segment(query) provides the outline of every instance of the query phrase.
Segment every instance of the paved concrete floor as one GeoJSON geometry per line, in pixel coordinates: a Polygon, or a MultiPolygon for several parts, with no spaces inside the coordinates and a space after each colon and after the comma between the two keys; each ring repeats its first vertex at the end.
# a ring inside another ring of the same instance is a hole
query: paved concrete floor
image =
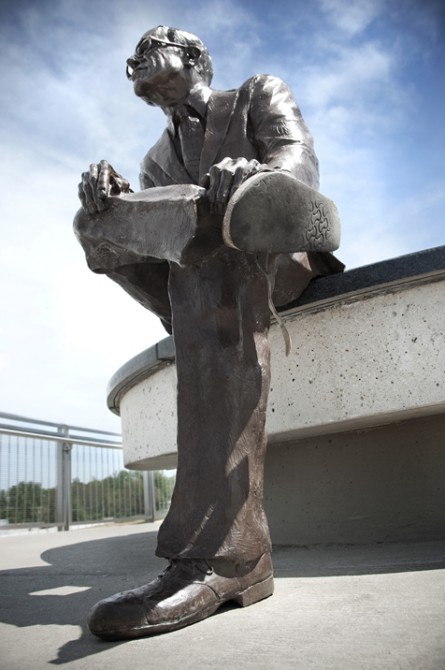
{"type": "Polygon", "coordinates": [[[271,598],[246,609],[229,606],[205,621],[167,635],[122,643],[107,643],[90,636],[85,627],[85,612],[100,598],[120,590],[144,583],[163,569],[164,561],[153,557],[157,524],[100,527],[61,533],[30,533],[25,536],[0,537],[0,669],[5,670],[37,670],[59,664],[70,670],[123,669],[190,670],[236,669],[381,670],[445,670],[445,543],[401,544],[296,548],[283,547],[275,549],[276,594],[271,598]]]}

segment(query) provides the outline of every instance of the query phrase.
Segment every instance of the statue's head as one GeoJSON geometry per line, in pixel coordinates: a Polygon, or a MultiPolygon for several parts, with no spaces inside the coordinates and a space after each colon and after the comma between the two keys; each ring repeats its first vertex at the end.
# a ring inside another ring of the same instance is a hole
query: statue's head
{"type": "Polygon", "coordinates": [[[211,59],[207,49],[200,39],[193,34],[177,29],[164,26],[159,26],[148,31],[144,34],[136,47],[135,54],[127,60],[127,76],[134,84],[135,94],[149,104],[167,107],[177,104],[198,84],[209,85],[213,75],[213,68],[211,59]]]}

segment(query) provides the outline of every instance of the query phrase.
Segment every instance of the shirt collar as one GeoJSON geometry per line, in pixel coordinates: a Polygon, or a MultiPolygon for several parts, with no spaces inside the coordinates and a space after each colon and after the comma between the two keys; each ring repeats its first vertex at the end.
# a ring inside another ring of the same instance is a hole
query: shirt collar
{"type": "Polygon", "coordinates": [[[190,106],[197,111],[200,116],[204,119],[206,118],[208,101],[211,95],[211,89],[206,86],[199,86],[192,90],[187,97],[186,104],[190,106]]]}
{"type": "MultiPolygon", "coordinates": [[[[172,121],[175,127],[184,113],[184,109],[191,108],[201,119],[204,124],[207,113],[207,107],[208,101],[212,93],[212,89],[207,86],[200,85],[190,91],[186,98],[183,99],[180,105],[170,112],[172,121]]],[[[186,112],[185,111],[186,116],[190,115],[186,112]]]]}

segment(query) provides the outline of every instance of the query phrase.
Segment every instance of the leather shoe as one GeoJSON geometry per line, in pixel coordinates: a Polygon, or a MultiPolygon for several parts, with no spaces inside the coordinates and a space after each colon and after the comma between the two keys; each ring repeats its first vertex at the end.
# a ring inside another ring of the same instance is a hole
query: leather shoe
{"type": "Polygon", "coordinates": [[[204,619],[212,614],[225,602],[234,601],[244,608],[273,594],[273,574],[270,554],[264,554],[258,560],[242,565],[236,565],[228,561],[218,560],[211,562],[193,559],[173,560],[163,573],[150,583],[139,588],[119,593],[99,602],[93,607],[88,620],[90,631],[97,636],[107,640],[132,639],[172,631],[204,619]]]}

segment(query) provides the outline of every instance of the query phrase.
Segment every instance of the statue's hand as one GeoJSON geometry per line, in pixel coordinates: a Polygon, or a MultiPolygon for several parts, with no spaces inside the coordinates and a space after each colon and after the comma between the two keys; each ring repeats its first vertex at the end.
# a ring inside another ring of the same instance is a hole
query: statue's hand
{"type": "Polygon", "coordinates": [[[116,172],[112,166],[106,161],[102,160],[99,164],[91,164],[88,172],[83,172],[78,190],[83,209],[90,214],[95,214],[104,210],[107,206],[107,202],[110,197],[131,192],[130,186],[129,182],[116,172]]]}
{"type": "Polygon", "coordinates": [[[201,180],[201,185],[207,189],[207,197],[212,211],[220,214],[224,214],[228,201],[238,187],[247,179],[258,172],[271,169],[265,164],[261,164],[255,159],[249,160],[242,158],[233,159],[225,157],[222,161],[212,166],[209,171],[201,180]]]}

